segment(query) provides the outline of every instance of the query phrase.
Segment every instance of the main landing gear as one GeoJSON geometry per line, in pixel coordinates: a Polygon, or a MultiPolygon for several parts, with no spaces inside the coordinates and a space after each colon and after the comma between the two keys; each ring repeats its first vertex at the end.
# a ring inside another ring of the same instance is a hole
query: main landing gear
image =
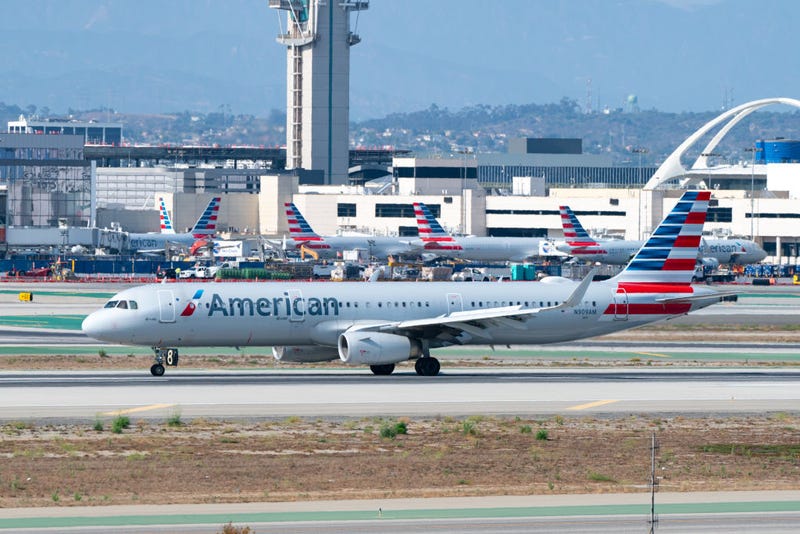
{"type": "Polygon", "coordinates": [[[179,360],[179,352],[177,348],[164,348],[152,347],[155,354],[154,361],[156,362],[151,366],[150,371],[153,376],[163,376],[165,372],[165,368],[164,365],[177,367],[179,360]]]}
{"type": "Polygon", "coordinates": [[[371,365],[370,368],[373,374],[381,376],[385,375],[389,375],[393,372],[395,368],[395,364],[391,363],[393,364],[371,365]]]}
{"type": "Polygon", "coordinates": [[[415,365],[415,370],[418,375],[425,376],[436,376],[440,370],[440,363],[436,358],[429,356],[423,356],[416,360],[415,365]]]}

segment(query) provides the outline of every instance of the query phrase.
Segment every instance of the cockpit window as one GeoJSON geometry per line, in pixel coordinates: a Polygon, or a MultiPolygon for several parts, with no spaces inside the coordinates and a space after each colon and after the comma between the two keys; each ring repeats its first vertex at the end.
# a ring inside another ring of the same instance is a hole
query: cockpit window
{"type": "Polygon", "coordinates": [[[132,301],[120,300],[110,300],[104,305],[104,309],[105,308],[133,309],[134,310],[138,309],[138,305],[136,301],[130,300],[132,301]]]}

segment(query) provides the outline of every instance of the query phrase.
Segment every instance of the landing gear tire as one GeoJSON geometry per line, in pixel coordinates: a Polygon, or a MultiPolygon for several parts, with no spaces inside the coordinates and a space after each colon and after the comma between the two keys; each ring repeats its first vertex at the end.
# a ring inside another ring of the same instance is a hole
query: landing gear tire
{"type": "Polygon", "coordinates": [[[177,367],[179,360],[179,352],[177,348],[166,348],[152,347],[154,354],[154,363],[150,369],[152,376],[163,376],[165,372],[165,368],[164,365],[177,367]]]}
{"type": "Polygon", "coordinates": [[[415,364],[415,370],[418,375],[425,376],[437,376],[440,370],[440,363],[435,357],[422,357],[417,360],[415,364]]]}
{"type": "Polygon", "coordinates": [[[390,375],[394,370],[396,364],[385,364],[381,365],[371,365],[370,368],[374,375],[390,375]]]}

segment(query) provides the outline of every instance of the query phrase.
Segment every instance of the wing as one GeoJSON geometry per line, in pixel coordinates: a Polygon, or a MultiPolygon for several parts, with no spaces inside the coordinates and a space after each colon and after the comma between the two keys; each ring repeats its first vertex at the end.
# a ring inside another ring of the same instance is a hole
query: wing
{"type": "Polygon", "coordinates": [[[525,320],[540,313],[560,310],[573,307],[581,302],[597,270],[595,267],[587,275],[565,301],[558,305],[547,307],[535,307],[511,306],[454,312],[439,316],[421,319],[365,325],[357,325],[350,330],[369,331],[376,331],[427,338],[434,337],[444,330],[448,330],[452,333],[464,332],[473,336],[487,339],[491,339],[491,329],[499,327],[514,328],[522,330],[527,328],[525,320]]]}

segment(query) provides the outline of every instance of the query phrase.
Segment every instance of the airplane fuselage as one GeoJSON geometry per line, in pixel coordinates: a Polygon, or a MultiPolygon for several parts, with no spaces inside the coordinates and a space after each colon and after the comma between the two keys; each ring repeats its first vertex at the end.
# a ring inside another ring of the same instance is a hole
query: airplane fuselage
{"type": "MultiPolygon", "coordinates": [[[[700,243],[698,259],[713,259],[723,265],[744,265],[761,262],[766,256],[766,252],[754,242],[749,240],[704,238],[700,243]]],[[[634,240],[602,240],[593,245],[572,246],[568,243],[563,243],[556,245],[559,250],[581,260],[617,265],[625,265],[644,243],[644,241],[634,240]]]]}
{"type": "Polygon", "coordinates": [[[159,233],[128,233],[128,247],[131,252],[164,250],[168,244],[176,244],[189,247],[198,239],[190,233],[179,233],[175,234],[159,233]]]}
{"type": "Polygon", "coordinates": [[[382,236],[327,236],[320,240],[312,240],[306,241],[291,239],[286,240],[286,248],[299,250],[302,245],[316,252],[320,259],[331,259],[340,258],[345,250],[365,250],[370,257],[385,258],[391,255],[408,255],[421,252],[421,243],[416,243],[417,238],[411,237],[406,239],[382,236]]]}
{"type": "MultiPolygon", "coordinates": [[[[111,299],[136,302],[135,309],[104,308],[89,316],[83,327],[95,338],[123,344],[154,346],[247,346],[314,345],[336,347],[339,335],[354,327],[390,323],[444,316],[455,312],[510,307],[524,309],[553,307],[563,302],[577,286],[576,282],[560,279],[554,283],[518,282],[474,284],[454,282],[407,283],[380,282],[328,283],[208,283],[154,284],[124,290],[111,299]]],[[[564,309],[544,310],[517,323],[500,320],[491,328],[472,334],[461,332],[455,340],[444,335],[431,340],[431,347],[470,343],[527,344],[552,343],[596,336],[687,313],[695,308],[714,303],[657,303],[651,294],[628,291],[609,281],[591,283],[580,305],[564,309]]],[[[686,290],[676,289],[676,296],[686,295],[686,290]]],[[[694,288],[695,295],[704,288],[694,288]]]]}
{"type": "Polygon", "coordinates": [[[546,240],[538,238],[492,237],[454,237],[452,241],[430,241],[425,244],[425,252],[440,256],[482,262],[505,261],[519,262],[541,256],[541,248],[546,240]]]}

